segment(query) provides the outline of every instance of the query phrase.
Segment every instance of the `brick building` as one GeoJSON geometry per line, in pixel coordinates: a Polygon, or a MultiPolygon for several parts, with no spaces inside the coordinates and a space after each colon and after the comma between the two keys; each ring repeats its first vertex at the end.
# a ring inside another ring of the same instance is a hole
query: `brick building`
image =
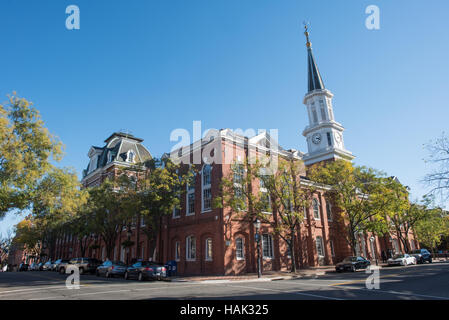
{"type": "MultiPolygon", "coordinates": [[[[213,198],[218,196],[221,179],[231,173],[231,163],[243,161],[252,150],[258,155],[265,154],[304,162],[303,183],[314,183],[307,179],[307,167],[315,163],[340,159],[350,161],[355,158],[345,147],[343,136],[344,127],[335,120],[332,102],[333,95],[325,86],[315,61],[307,29],[308,90],[303,101],[307,109],[309,123],[303,132],[309,151],[305,153],[295,150],[286,150],[279,146],[271,134],[264,132],[249,136],[227,129],[209,132],[205,138],[170,153],[170,156],[191,164],[197,171],[193,184],[186,186],[185,194],[181,197],[181,208],[165,219],[157,243],[158,261],[177,260],[179,274],[238,274],[257,271],[257,252],[254,222],[235,215],[227,208],[214,208],[212,204],[213,198]]],[[[315,192],[311,207],[305,209],[305,218],[297,233],[296,242],[298,266],[303,268],[320,265],[333,265],[352,253],[344,237],[346,228],[337,211],[325,197],[323,188],[315,192]]],[[[118,168],[150,159],[152,154],[142,144],[143,140],[124,133],[115,133],[105,140],[105,147],[92,147],[89,152],[90,163],[83,174],[82,185],[86,187],[98,185],[109,175],[116,174],[118,168]]],[[[288,270],[292,261],[286,243],[272,232],[271,227],[262,224],[260,232],[262,236],[261,250],[263,270],[288,270]]],[[[112,259],[126,261],[127,257],[145,259],[151,259],[146,237],[140,230],[141,223],[137,217],[134,226],[129,230],[123,230],[117,242],[112,259]],[[121,246],[128,233],[136,244],[127,250],[121,246]]],[[[381,252],[390,249],[404,251],[398,240],[388,236],[380,238],[366,234],[359,234],[357,253],[372,260],[381,256],[381,252]]],[[[79,248],[71,236],[58,240],[58,257],[72,257],[80,254],[79,248]]],[[[97,240],[98,246],[89,248],[88,256],[106,259],[104,244],[97,240]]],[[[419,247],[411,233],[409,237],[412,248],[419,247]]]]}

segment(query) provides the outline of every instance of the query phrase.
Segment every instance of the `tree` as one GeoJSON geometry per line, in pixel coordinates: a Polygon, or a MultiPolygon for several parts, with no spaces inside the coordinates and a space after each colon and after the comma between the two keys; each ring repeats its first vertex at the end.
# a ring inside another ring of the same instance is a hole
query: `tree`
{"type": "Polygon", "coordinates": [[[8,230],[5,237],[1,233],[0,236],[0,267],[3,267],[4,264],[6,264],[11,248],[13,238],[12,234],[13,234],[11,230],[8,230]]]}
{"type": "Polygon", "coordinates": [[[394,235],[400,240],[407,253],[410,252],[410,247],[408,239],[408,235],[414,228],[419,221],[424,218],[423,212],[418,204],[409,202],[409,197],[408,188],[400,183],[397,179],[391,177],[383,179],[383,189],[375,204],[383,214],[385,230],[384,231],[394,235]]]}
{"type": "Polygon", "coordinates": [[[424,217],[418,221],[415,228],[415,232],[418,239],[421,244],[429,248],[433,251],[435,251],[435,249],[441,242],[443,237],[449,235],[449,214],[440,207],[432,206],[433,200],[427,197],[423,199],[422,203],[419,207],[424,217]]]}
{"type": "MultiPolygon", "coordinates": [[[[185,189],[184,186],[192,175],[192,171],[183,169],[180,165],[174,163],[168,158],[163,158],[159,159],[152,159],[129,169],[137,174],[138,178],[135,179],[136,192],[132,194],[131,200],[138,204],[138,211],[145,224],[140,228],[147,237],[150,256],[157,260],[158,251],[156,247],[157,237],[159,236],[162,224],[164,218],[172,214],[174,209],[180,207],[180,198],[185,189]]],[[[130,208],[135,208],[131,204],[130,208]]]]}
{"type": "Polygon", "coordinates": [[[127,219],[126,212],[123,210],[121,202],[126,195],[120,188],[119,182],[115,179],[110,178],[104,181],[100,186],[88,188],[89,196],[88,204],[92,211],[92,224],[94,233],[100,236],[105,244],[107,257],[111,260],[117,238],[122,231],[127,219]]]}
{"type": "Polygon", "coordinates": [[[260,161],[250,161],[246,160],[242,163],[237,162],[232,165],[230,174],[222,179],[221,188],[221,195],[214,200],[214,207],[228,207],[241,218],[252,221],[257,218],[262,222],[271,226],[275,234],[282,238],[287,243],[292,258],[291,271],[296,273],[296,258],[295,237],[300,224],[304,219],[304,208],[309,206],[312,198],[313,189],[302,183],[301,174],[304,170],[304,165],[302,161],[291,159],[280,159],[275,172],[269,171],[260,161]]]}
{"type": "Polygon", "coordinates": [[[429,154],[425,161],[432,164],[436,165],[435,169],[424,177],[424,181],[431,189],[429,194],[434,195],[439,195],[443,201],[449,199],[449,138],[443,133],[441,137],[434,140],[425,145],[426,148],[429,154]]]}
{"type": "Polygon", "coordinates": [[[73,219],[78,211],[87,201],[87,194],[86,190],[81,190],[77,175],[72,171],[68,169],[59,169],[53,167],[38,184],[33,193],[32,200],[32,212],[35,224],[42,236],[41,238],[43,246],[47,247],[51,258],[55,258],[56,240],[64,230],[65,225],[73,219]]]}
{"type": "Polygon", "coordinates": [[[34,218],[30,215],[20,222],[15,226],[15,233],[16,235],[13,240],[13,245],[17,245],[24,249],[27,253],[31,255],[36,257],[40,256],[42,250],[41,241],[42,237],[42,233],[36,225],[34,218]]]}
{"type": "Polygon", "coordinates": [[[52,166],[50,160],[60,160],[62,145],[57,138],[49,133],[40,117],[39,113],[36,109],[32,107],[32,103],[23,98],[16,97],[14,93],[9,99],[9,103],[0,106],[0,218],[4,217],[7,212],[12,209],[25,209],[30,203],[34,189],[42,176],[50,170],[52,166]]]}
{"type": "Polygon", "coordinates": [[[330,187],[330,190],[326,191],[326,196],[331,199],[337,208],[339,208],[342,217],[347,225],[346,239],[354,254],[357,255],[357,236],[361,233],[369,231],[378,232],[382,231],[384,222],[381,207],[379,207],[379,201],[383,196],[383,174],[371,168],[355,166],[350,162],[343,160],[336,160],[331,162],[319,163],[312,166],[309,171],[309,178],[313,181],[324,184],[330,187]]]}

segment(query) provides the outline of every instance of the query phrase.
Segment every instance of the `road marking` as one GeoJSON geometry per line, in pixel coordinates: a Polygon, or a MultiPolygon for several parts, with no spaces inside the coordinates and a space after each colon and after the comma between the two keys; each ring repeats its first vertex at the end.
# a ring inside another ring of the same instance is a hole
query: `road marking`
{"type": "Polygon", "coordinates": [[[232,285],[228,285],[231,287],[237,287],[241,288],[258,290],[267,291],[273,291],[288,294],[294,294],[319,298],[331,300],[345,300],[343,299],[337,298],[319,295],[305,293],[294,291],[285,291],[276,289],[272,289],[255,287],[244,286],[232,285]]]}
{"type": "MultiPolygon", "coordinates": [[[[330,286],[340,286],[344,285],[357,283],[361,282],[365,282],[367,280],[365,279],[360,279],[358,280],[352,280],[350,281],[337,283],[329,285],[330,286]]],[[[389,274],[391,275],[387,275],[379,276],[379,278],[385,278],[397,276],[399,276],[402,274],[389,274]]]]}

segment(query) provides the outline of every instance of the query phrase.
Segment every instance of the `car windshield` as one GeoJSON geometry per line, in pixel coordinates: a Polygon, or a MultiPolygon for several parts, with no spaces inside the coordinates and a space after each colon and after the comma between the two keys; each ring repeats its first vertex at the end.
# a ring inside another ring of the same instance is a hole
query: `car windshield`
{"type": "Polygon", "coordinates": [[[119,266],[126,266],[123,262],[119,261],[113,261],[112,264],[119,266]]]}
{"type": "Polygon", "coordinates": [[[392,258],[397,259],[404,258],[404,255],[402,254],[397,254],[392,258]]]}
{"type": "Polygon", "coordinates": [[[421,250],[416,250],[412,251],[412,254],[420,254],[421,252],[421,250]]]}

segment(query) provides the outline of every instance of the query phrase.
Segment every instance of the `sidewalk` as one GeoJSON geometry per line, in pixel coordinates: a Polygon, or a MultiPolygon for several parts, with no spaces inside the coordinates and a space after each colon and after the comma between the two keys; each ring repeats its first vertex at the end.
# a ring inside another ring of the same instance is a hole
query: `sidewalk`
{"type": "Polygon", "coordinates": [[[176,276],[171,278],[171,282],[190,282],[213,283],[220,283],[236,281],[267,281],[286,280],[291,279],[311,277],[315,277],[326,274],[335,272],[335,266],[323,266],[319,267],[303,269],[299,269],[296,273],[292,273],[287,271],[265,271],[260,279],[256,273],[249,273],[241,275],[229,276],[217,275],[213,276],[176,276]]]}
{"type": "MultiPolygon", "coordinates": [[[[249,273],[241,275],[228,276],[220,275],[202,276],[204,275],[192,276],[174,276],[168,281],[177,282],[187,282],[210,283],[222,283],[238,281],[252,282],[261,281],[270,281],[285,280],[301,278],[316,278],[316,277],[328,274],[336,274],[335,266],[324,266],[302,269],[298,269],[296,273],[292,273],[288,271],[265,271],[260,279],[258,278],[256,273],[249,273]]],[[[435,258],[432,262],[447,262],[447,260],[443,258],[435,258]]],[[[378,268],[389,267],[386,263],[379,262],[378,268]]],[[[374,262],[372,265],[375,266],[374,262]]]]}

